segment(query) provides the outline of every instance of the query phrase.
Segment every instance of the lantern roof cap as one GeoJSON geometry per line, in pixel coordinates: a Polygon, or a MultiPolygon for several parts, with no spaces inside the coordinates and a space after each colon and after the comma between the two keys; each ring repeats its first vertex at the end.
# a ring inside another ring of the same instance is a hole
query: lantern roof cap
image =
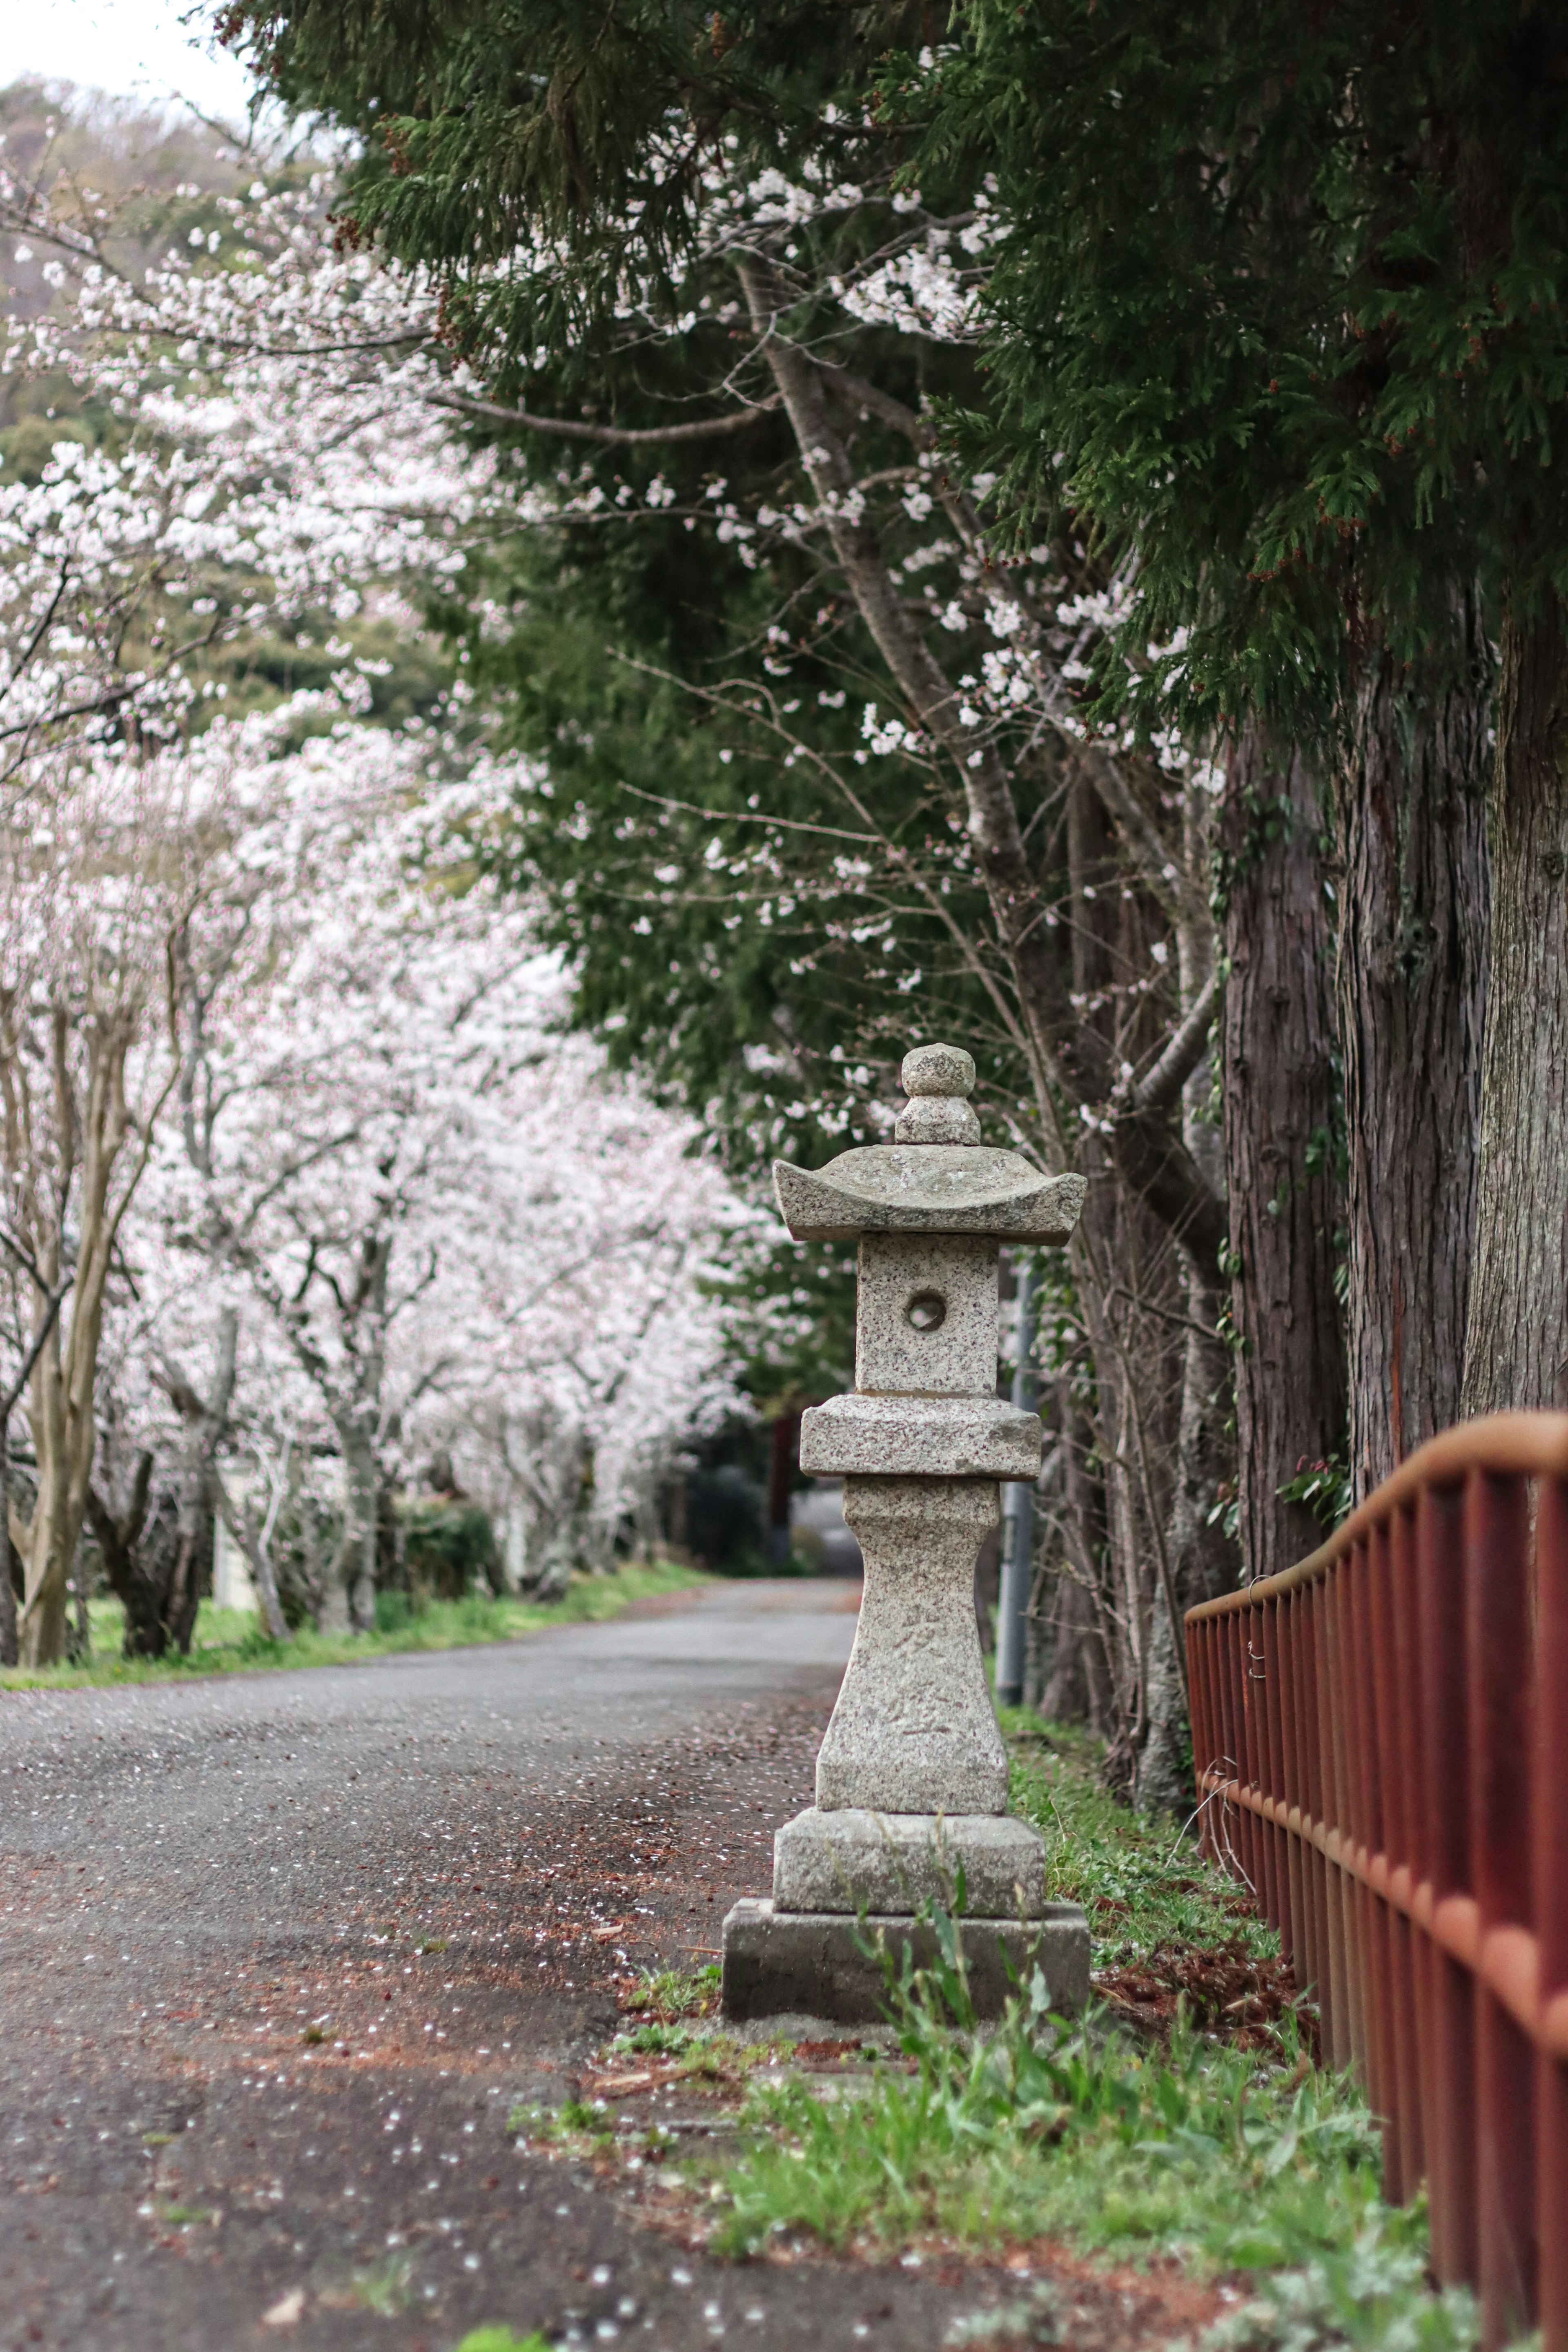
{"type": "Polygon", "coordinates": [[[849,1239],[873,1232],[984,1234],[1013,1241],[1060,1245],[1068,1241],[1081,1210],[1086,1183],[1079,1175],[1046,1176],[1016,1151],[980,1146],[895,1143],[851,1150],[814,1173],[777,1160],[773,1171],[779,1206],[794,1239],[849,1239]]]}
{"type": "Polygon", "coordinates": [[[910,1100],[896,1122],[894,1144],[851,1149],[815,1174],[777,1160],[773,1171],[778,1204],[792,1234],[796,1239],[850,1239],[869,1232],[974,1234],[1060,1245],[1068,1240],[1080,1213],[1086,1185],[1079,1175],[1047,1176],[1014,1150],[982,1146],[979,1122],[968,1101],[977,1076],[973,1057],[962,1047],[935,1043],[914,1048],[903,1059],[900,1076],[910,1100]]]}

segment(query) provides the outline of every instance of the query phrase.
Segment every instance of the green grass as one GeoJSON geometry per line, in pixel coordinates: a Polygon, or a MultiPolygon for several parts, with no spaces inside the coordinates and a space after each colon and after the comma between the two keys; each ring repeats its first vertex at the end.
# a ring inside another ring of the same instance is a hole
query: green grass
{"type": "Polygon", "coordinates": [[[682,2020],[716,2015],[722,1971],[716,1961],[696,1969],[643,1971],[638,1983],[621,1999],[623,2011],[668,2025],[682,2020]]]}
{"type": "Polygon", "coordinates": [[[389,2257],[384,2263],[354,2273],[349,2292],[354,2305],[384,2316],[397,2316],[407,2309],[411,2299],[413,2267],[411,2259],[406,2254],[389,2257]]]}
{"type": "Polygon", "coordinates": [[[1235,1940],[1260,1958],[1277,1954],[1279,1942],[1236,1885],[1199,1861],[1194,1832],[1164,1817],[1139,1816],[1107,1792],[1099,1776],[1100,1744],[1077,1727],[1045,1726],[1022,1709],[1003,1711],[1000,1718],[1011,1755],[1010,1809],[1038,1825],[1047,1842],[1047,1895],[1082,1904],[1089,1916],[1097,1969],[1141,1960],[1163,1945],[1198,1948],[1235,1940]]]}
{"type": "Polygon", "coordinates": [[[535,2331],[525,2336],[515,2336],[507,2326],[487,2326],[468,2334],[455,2348],[455,2352],[551,2352],[550,2343],[544,2335],[535,2331]]]}
{"type": "MultiPolygon", "coordinates": [[[[1465,2352],[1479,2339],[1473,2299],[1430,2287],[1424,2209],[1390,2210],[1380,2198],[1378,2130],[1352,2083],[1312,2066],[1303,2028],[1287,2004],[1245,2049],[1177,2014],[1166,2035],[1129,2034],[1103,2010],[1071,2023],[1048,2016],[1042,1979],[1019,1989],[999,2029],[974,2032],[960,1927],[935,1914],[944,1955],[930,1971],[889,1973],[889,2006],[903,2063],[873,2064],[860,2095],[826,2099],[811,2078],[786,2077],[750,2087],[734,2150],[704,2167],[702,2187],[716,2251],[744,2260],[783,2237],[880,2254],[927,2240],[980,2252],[1045,2240],[1125,2263],[1172,2256],[1197,2275],[1241,2280],[1250,2297],[1210,2340],[1306,2352],[1337,2345],[1399,2352],[1465,2352]]],[[[1047,1830],[1053,1894],[1082,1899],[1099,1923],[1095,1961],[1189,1968],[1217,1943],[1278,1969],[1269,1931],[1240,1915],[1231,1885],[1176,1840],[1176,1823],[1139,1821],[1103,1792],[1089,1740],[1015,1717],[1015,1804],[1047,1830]]]]}
{"type": "Polygon", "coordinates": [[[342,1664],[394,1654],[507,1642],[560,1623],[608,1621],[637,1601],[710,1582],[703,1571],[666,1562],[649,1567],[626,1567],[608,1576],[576,1576],[562,1600],[546,1604],[477,1592],[457,1601],[436,1601],[384,1629],[363,1635],[325,1636],[305,1627],[286,1645],[268,1641],[251,1612],[218,1609],[208,1601],[200,1604],[190,1656],[130,1660],[119,1655],[124,1619],[118,1601],[89,1603],[92,1657],[83,1664],[0,1670],[0,1689],[58,1689],[168,1681],[219,1674],[342,1664]]]}

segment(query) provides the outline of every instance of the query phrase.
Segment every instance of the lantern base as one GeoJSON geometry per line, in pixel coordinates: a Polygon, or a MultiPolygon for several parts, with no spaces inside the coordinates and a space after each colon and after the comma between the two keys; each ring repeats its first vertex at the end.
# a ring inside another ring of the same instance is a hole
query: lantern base
{"type": "MultiPolygon", "coordinates": [[[[884,2018],[888,2005],[887,1981],[881,1961],[860,1948],[868,1940],[887,1952],[898,1969],[908,1948],[917,1967],[929,1965],[939,1957],[935,1932],[928,1922],[910,1916],[868,1916],[863,1921],[844,1913],[782,1913],[770,1898],[742,1898],[723,1922],[721,2011],[731,2021],[802,2014],[842,2024],[867,2024],[884,2018]]],[[[977,2019],[995,2020],[1010,1996],[1026,1987],[1037,1966],[1045,1977],[1051,2009],[1058,2014],[1076,2014],[1087,2005],[1089,1993],[1089,1939],[1085,1914],[1076,1904],[1052,1903],[1039,1919],[965,1917],[960,1924],[971,1997],[977,2019]]]]}
{"type": "Polygon", "coordinates": [[[1016,1818],[985,1814],[889,1813],[851,1807],[827,1811],[809,1808],[775,1832],[773,1895],[779,1911],[792,1914],[868,1912],[881,1916],[911,1914],[932,1903],[955,1911],[962,1872],[963,1912],[973,1916],[1037,1918],[1045,1906],[1045,1843],[1034,1825],[1016,1818]]]}

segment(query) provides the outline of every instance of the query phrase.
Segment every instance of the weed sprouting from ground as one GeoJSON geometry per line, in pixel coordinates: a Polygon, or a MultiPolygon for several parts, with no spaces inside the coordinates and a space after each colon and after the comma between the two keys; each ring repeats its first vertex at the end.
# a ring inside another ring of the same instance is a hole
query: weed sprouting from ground
{"type": "Polygon", "coordinates": [[[1316,2058],[1316,2011],[1303,2009],[1289,1962],[1280,1956],[1278,1939],[1235,1882],[1199,1858],[1194,1836],[1167,1817],[1136,1815],[1106,1791],[1099,1771],[1099,1744],[1086,1732],[1051,1726],[1018,1709],[1004,1716],[1013,1754],[1011,1809],[1038,1825],[1047,1842],[1047,1892],[1082,1904],[1090,1921],[1098,1995],[1129,2021],[1163,2037],[1181,2009],[1194,2027],[1267,2054],[1281,2050],[1280,2022],[1289,2017],[1316,2058]]]}
{"type": "Polygon", "coordinates": [[[1010,1810],[1038,1826],[1047,1846],[1047,1895],[1082,1903],[1089,1916],[1097,1967],[1141,1961],[1161,1945],[1205,1949],[1233,1942],[1260,1961],[1277,1957],[1278,1942],[1240,1887],[1199,1860],[1194,1834],[1165,1816],[1136,1814],[1106,1790],[1100,1773],[1100,1742],[1077,1727],[1047,1726],[1024,1710],[1008,1710],[1001,1717],[1011,1753],[1010,1810]]]}
{"type": "Polygon", "coordinates": [[[412,2294],[412,2261],[405,2255],[390,2257],[384,2263],[355,2273],[349,2292],[355,2305],[383,2316],[396,2316],[407,2309],[412,2294]]]}
{"type": "Polygon", "coordinates": [[[633,2032],[617,2033],[609,2044],[610,2051],[646,2055],[676,2057],[688,2053],[699,2038],[693,2029],[684,2025],[650,2022],[637,2026],[633,2032]]]}
{"type": "Polygon", "coordinates": [[[721,2179],[730,2206],[721,2231],[726,2252],[757,2252],[777,2230],[804,2229],[838,2247],[864,2235],[898,2242],[925,2232],[984,2244],[1047,2236],[1108,2250],[1179,2253],[1221,2270],[1280,2266],[1342,2241],[1376,2200],[1376,2132],[1363,2105],[1343,2083],[1286,2062],[1264,2066],[1245,2053],[1205,2042],[1179,2019],[1166,2049],[1136,2046],[1098,2016],[1071,2025],[1052,2019],[1039,1972],[993,2032],[974,2032],[954,1924],[939,1912],[932,1921],[954,1957],[892,1979],[889,2000],[908,2071],[875,2068],[869,2095],[827,2104],[795,2079],[756,2090],[746,2122],[758,2135],[721,2179]]]}
{"type": "Polygon", "coordinates": [[[623,1992],[618,2004],[623,2013],[636,2015],[652,2023],[667,2024],[716,2015],[719,2003],[721,1970],[717,1964],[707,1964],[697,1969],[645,1970],[636,1984],[623,1992]]]}
{"type": "Polygon", "coordinates": [[[1386,2214],[1372,2213],[1352,2244],[1321,2252],[1302,2267],[1263,2278],[1251,2300],[1209,2332],[1204,2352],[1339,2352],[1339,2347],[1367,2352],[1466,2352],[1480,2339],[1479,2317],[1472,2298],[1459,2291],[1436,2295],[1428,2286],[1425,2247],[1385,2229],[1386,2214]]]}

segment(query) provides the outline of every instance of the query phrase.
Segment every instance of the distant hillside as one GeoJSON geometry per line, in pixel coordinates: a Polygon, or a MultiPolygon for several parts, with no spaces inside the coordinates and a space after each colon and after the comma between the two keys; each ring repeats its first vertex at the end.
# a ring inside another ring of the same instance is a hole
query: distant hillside
{"type": "MultiPolygon", "coordinates": [[[[97,190],[109,199],[115,214],[115,233],[104,243],[103,258],[112,266],[138,274],[159,250],[187,236],[202,217],[204,201],[237,193],[261,173],[275,175],[279,160],[274,152],[264,161],[232,136],[179,106],[153,107],[76,88],[68,83],[24,79],[0,90],[0,150],[10,171],[49,195],[67,219],[81,215],[81,191],[97,190]]],[[[79,419],[79,404],[70,386],[59,379],[0,378],[0,451],[7,474],[35,476],[64,423],[79,419]]],[[[0,316],[27,320],[46,310],[54,299],[47,251],[8,232],[0,217],[0,316]]],[[[87,423],[74,425],[83,438],[95,437],[87,423]]]]}

